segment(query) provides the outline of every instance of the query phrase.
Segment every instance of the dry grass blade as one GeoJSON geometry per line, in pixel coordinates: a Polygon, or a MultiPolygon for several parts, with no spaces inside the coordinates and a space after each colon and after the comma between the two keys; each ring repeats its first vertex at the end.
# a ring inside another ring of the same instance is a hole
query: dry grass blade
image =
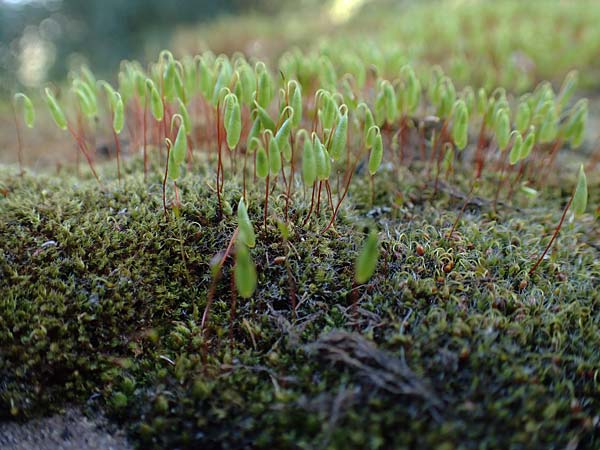
{"type": "Polygon", "coordinates": [[[379,349],[371,342],[359,334],[342,331],[334,331],[321,337],[313,343],[309,344],[305,348],[310,354],[316,354],[321,358],[331,363],[341,365],[355,371],[358,377],[378,388],[396,395],[408,395],[422,398],[431,407],[434,412],[441,406],[441,401],[424,380],[411,370],[405,362],[393,355],[379,349]]]}

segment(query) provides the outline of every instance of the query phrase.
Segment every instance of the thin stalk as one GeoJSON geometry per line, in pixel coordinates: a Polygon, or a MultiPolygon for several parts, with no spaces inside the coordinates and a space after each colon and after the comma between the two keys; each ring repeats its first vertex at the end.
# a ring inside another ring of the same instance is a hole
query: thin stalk
{"type": "Polygon", "coordinates": [[[440,144],[442,140],[442,136],[444,135],[447,125],[448,120],[444,120],[442,127],[438,136],[437,137],[434,129],[434,136],[436,137],[429,161],[428,176],[430,176],[433,164],[436,160],[437,155],[440,144]]]}
{"type": "MultiPolygon", "coordinates": [[[[345,184],[344,190],[342,194],[338,199],[338,203],[333,211],[332,217],[330,221],[326,227],[321,231],[321,234],[325,233],[328,229],[332,227],[334,223],[338,213],[341,204],[345,198],[348,193],[351,180],[356,169],[356,167],[362,156],[360,151],[354,163],[351,166],[350,159],[351,154],[350,150],[350,146],[347,146],[347,159],[346,166],[347,178],[345,184]]],[[[361,143],[359,148],[362,148],[364,144],[361,138],[361,143]]]]}
{"type": "Polygon", "coordinates": [[[121,165],[120,160],[121,148],[120,141],[116,132],[112,126],[112,123],[114,119],[114,112],[112,112],[111,115],[111,127],[113,135],[113,138],[115,142],[116,157],[117,161],[117,167],[119,185],[121,182],[121,165]]]}
{"type": "Polygon", "coordinates": [[[293,277],[291,266],[289,262],[289,258],[288,257],[290,253],[289,249],[290,245],[287,239],[284,236],[283,240],[284,246],[286,250],[286,254],[285,263],[288,279],[290,301],[292,308],[293,313],[293,317],[296,318],[296,310],[297,306],[296,297],[296,284],[293,277]]]}
{"type": "Polygon", "coordinates": [[[465,199],[465,201],[461,209],[454,222],[451,230],[446,237],[451,238],[457,226],[460,219],[464,213],[464,212],[474,190],[475,185],[477,180],[473,180],[475,181],[471,184],[471,187],[465,199]]]}
{"type": "Polygon", "coordinates": [[[325,233],[334,223],[340,207],[344,199],[348,192],[353,173],[356,166],[356,162],[352,167],[347,178],[346,184],[343,192],[333,212],[332,217],[330,221],[326,227],[321,231],[321,234],[325,233]]]}
{"type": "Polygon", "coordinates": [[[445,150],[446,146],[445,146],[447,131],[448,120],[445,120],[444,124],[440,133],[439,142],[436,142],[436,147],[439,147],[439,154],[437,158],[436,167],[436,174],[434,186],[434,197],[437,193],[439,181],[439,176],[441,168],[441,162],[445,154],[445,150]]]}
{"type": "Polygon", "coordinates": [[[113,128],[113,136],[115,141],[116,151],[117,167],[119,185],[121,182],[121,146],[119,138],[117,134],[113,128]]]}
{"type": "Polygon", "coordinates": [[[203,360],[206,361],[208,350],[208,344],[209,330],[206,326],[210,317],[211,306],[212,306],[216,292],[217,283],[221,275],[222,269],[225,261],[230,254],[239,231],[239,228],[236,228],[233,234],[226,250],[223,256],[219,262],[215,271],[215,275],[211,283],[208,294],[206,306],[202,316],[201,327],[204,336],[203,349],[203,360]]]}
{"type": "Polygon", "coordinates": [[[527,161],[521,161],[519,170],[513,181],[510,184],[509,191],[506,197],[507,201],[511,201],[515,188],[518,184],[520,180],[523,176],[526,170],[527,165],[527,161]]]}
{"type": "Polygon", "coordinates": [[[316,209],[316,213],[318,217],[320,214],[320,208],[321,194],[323,182],[321,181],[319,181],[318,190],[317,200],[316,209]]]}
{"type": "Polygon", "coordinates": [[[420,157],[422,161],[426,161],[425,142],[425,126],[423,122],[422,121],[419,125],[419,147],[420,157]]]}
{"type": "Polygon", "coordinates": [[[222,217],[222,204],[221,195],[220,176],[223,169],[222,164],[221,142],[220,119],[220,105],[218,102],[216,111],[217,113],[216,121],[217,131],[217,175],[216,186],[218,199],[219,217],[219,221],[222,217]]]}
{"type": "Polygon", "coordinates": [[[314,200],[316,188],[316,180],[313,184],[312,191],[311,202],[309,211],[304,221],[303,220],[303,225],[304,227],[307,223],[312,213],[314,205],[314,200]]]}
{"type": "Polygon", "coordinates": [[[474,161],[475,165],[476,176],[477,180],[480,176],[483,169],[484,163],[484,156],[482,153],[484,149],[485,143],[485,120],[482,119],[482,122],[480,128],[477,146],[475,153],[474,161]]]}
{"type": "Polygon", "coordinates": [[[493,203],[493,209],[495,213],[497,210],[497,203],[499,196],[501,190],[505,181],[505,177],[504,175],[506,168],[507,159],[509,151],[507,146],[507,148],[503,149],[502,154],[503,155],[501,167],[500,180],[498,181],[496,190],[493,203]]]}
{"type": "Polygon", "coordinates": [[[167,161],[165,166],[165,170],[163,179],[162,188],[162,197],[163,205],[165,216],[168,221],[168,214],[166,202],[166,186],[168,174],[169,162],[169,158],[171,147],[171,146],[168,140],[167,143],[167,161]]]}
{"type": "Polygon", "coordinates": [[[556,159],[556,157],[560,148],[562,144],[562,139],[558,138],[560,139],[557,139],[552,148],[549,157],[549,161],[547,166],[548,170],[553,166],[556,159]]]}
{"type": "Polygon", "coordinates": [[[295,170],[294,161],[295,153],[294,155],[295,140],[292,132],[290,136],[291,156],[291,172],[289,177],[289,181],[287,187],[286,198],[285,213],[286,223],[289,222],[289,213],[288,215],[289,207],[289,201],[291,193],[291,190],[294,178],[295,170]]]}
{"type": "Polygon", "coordinates": [[[328,202],[333,214],[334,208],[332,198],[331,189],[330,185],[329,180],[325,180],[325,185],[328,197],[328,202]]]}
{"type": "Polygon", "coordinates": [[[18,149],[17,153],[19,168],[19,176],[23,176],[24,172],[23,166],[22,143],[21,132],[15,106],[13,101],[12,105],[15,127],[17,137],[18,149]]]}
{"type": "Polygon", "coordinates": [[[174,181],[174,183],[175,199],[174,204],[178,211],[180,209],[181,205],[179,193],[179,189],[176,183],[176,181],[174,181]]]}
{"type": "Polygon", "coordinates": [[[563,212],[560,220],[558,225],[555,229],[552,237],[550,241],[532,268],[531,268],[528,273],[530,277],[532,275],[543,260],[552,245],[558,236],[559,232],[566,217],[568,211],[573,201],[575,193],[575,190],[574,190],[563,212]]]}
{"type": "Polygon", "coordinates": [[[264,228],[266,232],[267,225],[268,205],[269,196],[269,192],[270,174],[268,174],[266,178],[265,196],[264,215],[264,228]]]}
{"type": "Polygon", "coordinates": [[[86,145],[84,140],[77,134],[70,124],[67,124],[68,129],[74,139],[77,143],[81,151],[84,155],[93,174],[98,183],[102,186],[102,184],[97,174],[90,156],[86,145]]]}
{"type": "Polygon", "coordinates": [[[147,180],[147,167],[148,163],[147,158],[147,124],[148,106],[148,102],[146,98],[144,100],[143,126],[143,155],[144,177],[144,182],[148,181],[147,180]]]}

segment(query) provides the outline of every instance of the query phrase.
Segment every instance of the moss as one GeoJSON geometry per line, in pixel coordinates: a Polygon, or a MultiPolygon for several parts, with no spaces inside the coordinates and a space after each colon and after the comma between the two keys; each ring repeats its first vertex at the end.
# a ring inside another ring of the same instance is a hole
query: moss
{"type": "MultiPolygon", "coordinates": [[[[455,194],[468,189],[459,177],[433,197],[431,187],[403,172],[401,185],[392,173],[378,174],[376,204],[370,208],[367,180],[356,179],[333,232],[319,235],[329,216],[326,208],[319,223],[300,226],[308,208],[301,191],[294,195],[289,243],[286,247],[275,225],[275,217],[282,218],[283,197],[272,195],[270,227],[262,229],[262,183],[249,198],[249,213],[257,232],[257,247],[251,251],[259,274],[258,290],[250,301],[238,300],[235,322],[230,330],[231,265],[228,261],[218,284],[207,336],[199,326],[211,280],[210,261],[226,248],[236,225],[233,210],[220,222],[216,220],[216,199],[204,175],[187,176],[181,183],[182,205],[179,218],[164,219],[158,174],[145,185],[139,175],[139,161],[130,161],[124,188],[110,183],[102,191],[93,180],[47,176],[3,177],[7,195],[0,200],[0,417],[22,419],[56,410],[69,403],[97,405],[127,425],[139,448],[437,448],[441,449],[598,447],[599,443],[600,308],[598,251],[593,245],[596,224],[589,216],[564,228],[547,262],[529,279],[527,271],[557,221],[566,193],[551,186],[536,205],[504,206],[494,215],[485,199],[470,205],[453,239],[446,238],[463,200],[455,194]],[[381,258],[372,282],[359,288],[360,306],[358,319],[352,314],[347,295],[352,286],[354,260],[367,227],[372,226],[380,230],[381,258]],[[297,311],[292,311],[291,288],[297,295],[297,311]]],[[[230,178],[225,187],[226,202],[236,206],[241,186],[230,178]]],[[[493,191],[492,184],[481,187],[484,196],[493,191]]]]}

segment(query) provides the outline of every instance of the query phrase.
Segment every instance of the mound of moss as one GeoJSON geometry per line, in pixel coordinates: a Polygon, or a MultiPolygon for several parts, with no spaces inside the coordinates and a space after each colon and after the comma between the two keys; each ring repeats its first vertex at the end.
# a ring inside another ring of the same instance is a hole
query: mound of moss
{"type": "Polygon", "coordinates": [[[102,409],[127,426],[139,448],[343,448],[532,449],[597,448],[600,444],[600,263],[592,216],[565,226],[549,257],[531,278],[527,270],[550,236],[570,191],[550,188],[545,197],[519,207],[504,205],[494,214],[485,194],[494,190],[491,184],[470,202],[453,239],[446,237],[463,203],[468,184],[458,179],[434,193],[430,184],[406,171],[378,173],[373,206],[365,177],[359,172],[333,230],[320,234],[331,213],[323,206],[320,218],[302,226],[311,198],[298,188],[290,207],[289,239],[284,240],[275,220],[283,220],[284,195],[276,188],[271,201],[268,227],[262,228],[264,186],[252,188],[248,203],[258,242],[252,253],[259,276],[257,292],[249,302],[238,298],[232,318],[231,260],[225,262],[206,331],[199,327],[212,277],[210,265],[224,253],[236,226],[235,206],[241,194],[240,183],[227,179],[225,218],[218,220],[213,176],[199,171],[180,180],[182,205],[178,214],[163,214],[159,174],[143,183],[138,162],[133,161],[122,186],[111,180],[101,189],[94,180],[42,175],[3,176],[0,210],[0,420],[20,420],[49,413],[72,403],[102,409]],[[382,253],[374,276],[367,285],[358,287],[359,311],[354,315],[350,302],[355,259],[368,227],[378,229],[382,253]]]}

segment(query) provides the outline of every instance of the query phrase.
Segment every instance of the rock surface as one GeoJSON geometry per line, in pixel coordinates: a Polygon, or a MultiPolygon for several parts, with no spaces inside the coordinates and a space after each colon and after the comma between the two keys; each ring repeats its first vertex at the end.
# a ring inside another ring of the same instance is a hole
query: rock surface
{"type": "Polygon", "coordinates": [[[69,409],[62,414],[46,418],[35,419],[23,424],[12,422],[0,423],[0,449],[7,450],[92,450],[98,449],[109,450],[129,450],[133,448],[128,442],[122,430],[115,430],[114,426],[110,425],[106,418],[100,415],[89,418],[78,409],[69,409]]]}

